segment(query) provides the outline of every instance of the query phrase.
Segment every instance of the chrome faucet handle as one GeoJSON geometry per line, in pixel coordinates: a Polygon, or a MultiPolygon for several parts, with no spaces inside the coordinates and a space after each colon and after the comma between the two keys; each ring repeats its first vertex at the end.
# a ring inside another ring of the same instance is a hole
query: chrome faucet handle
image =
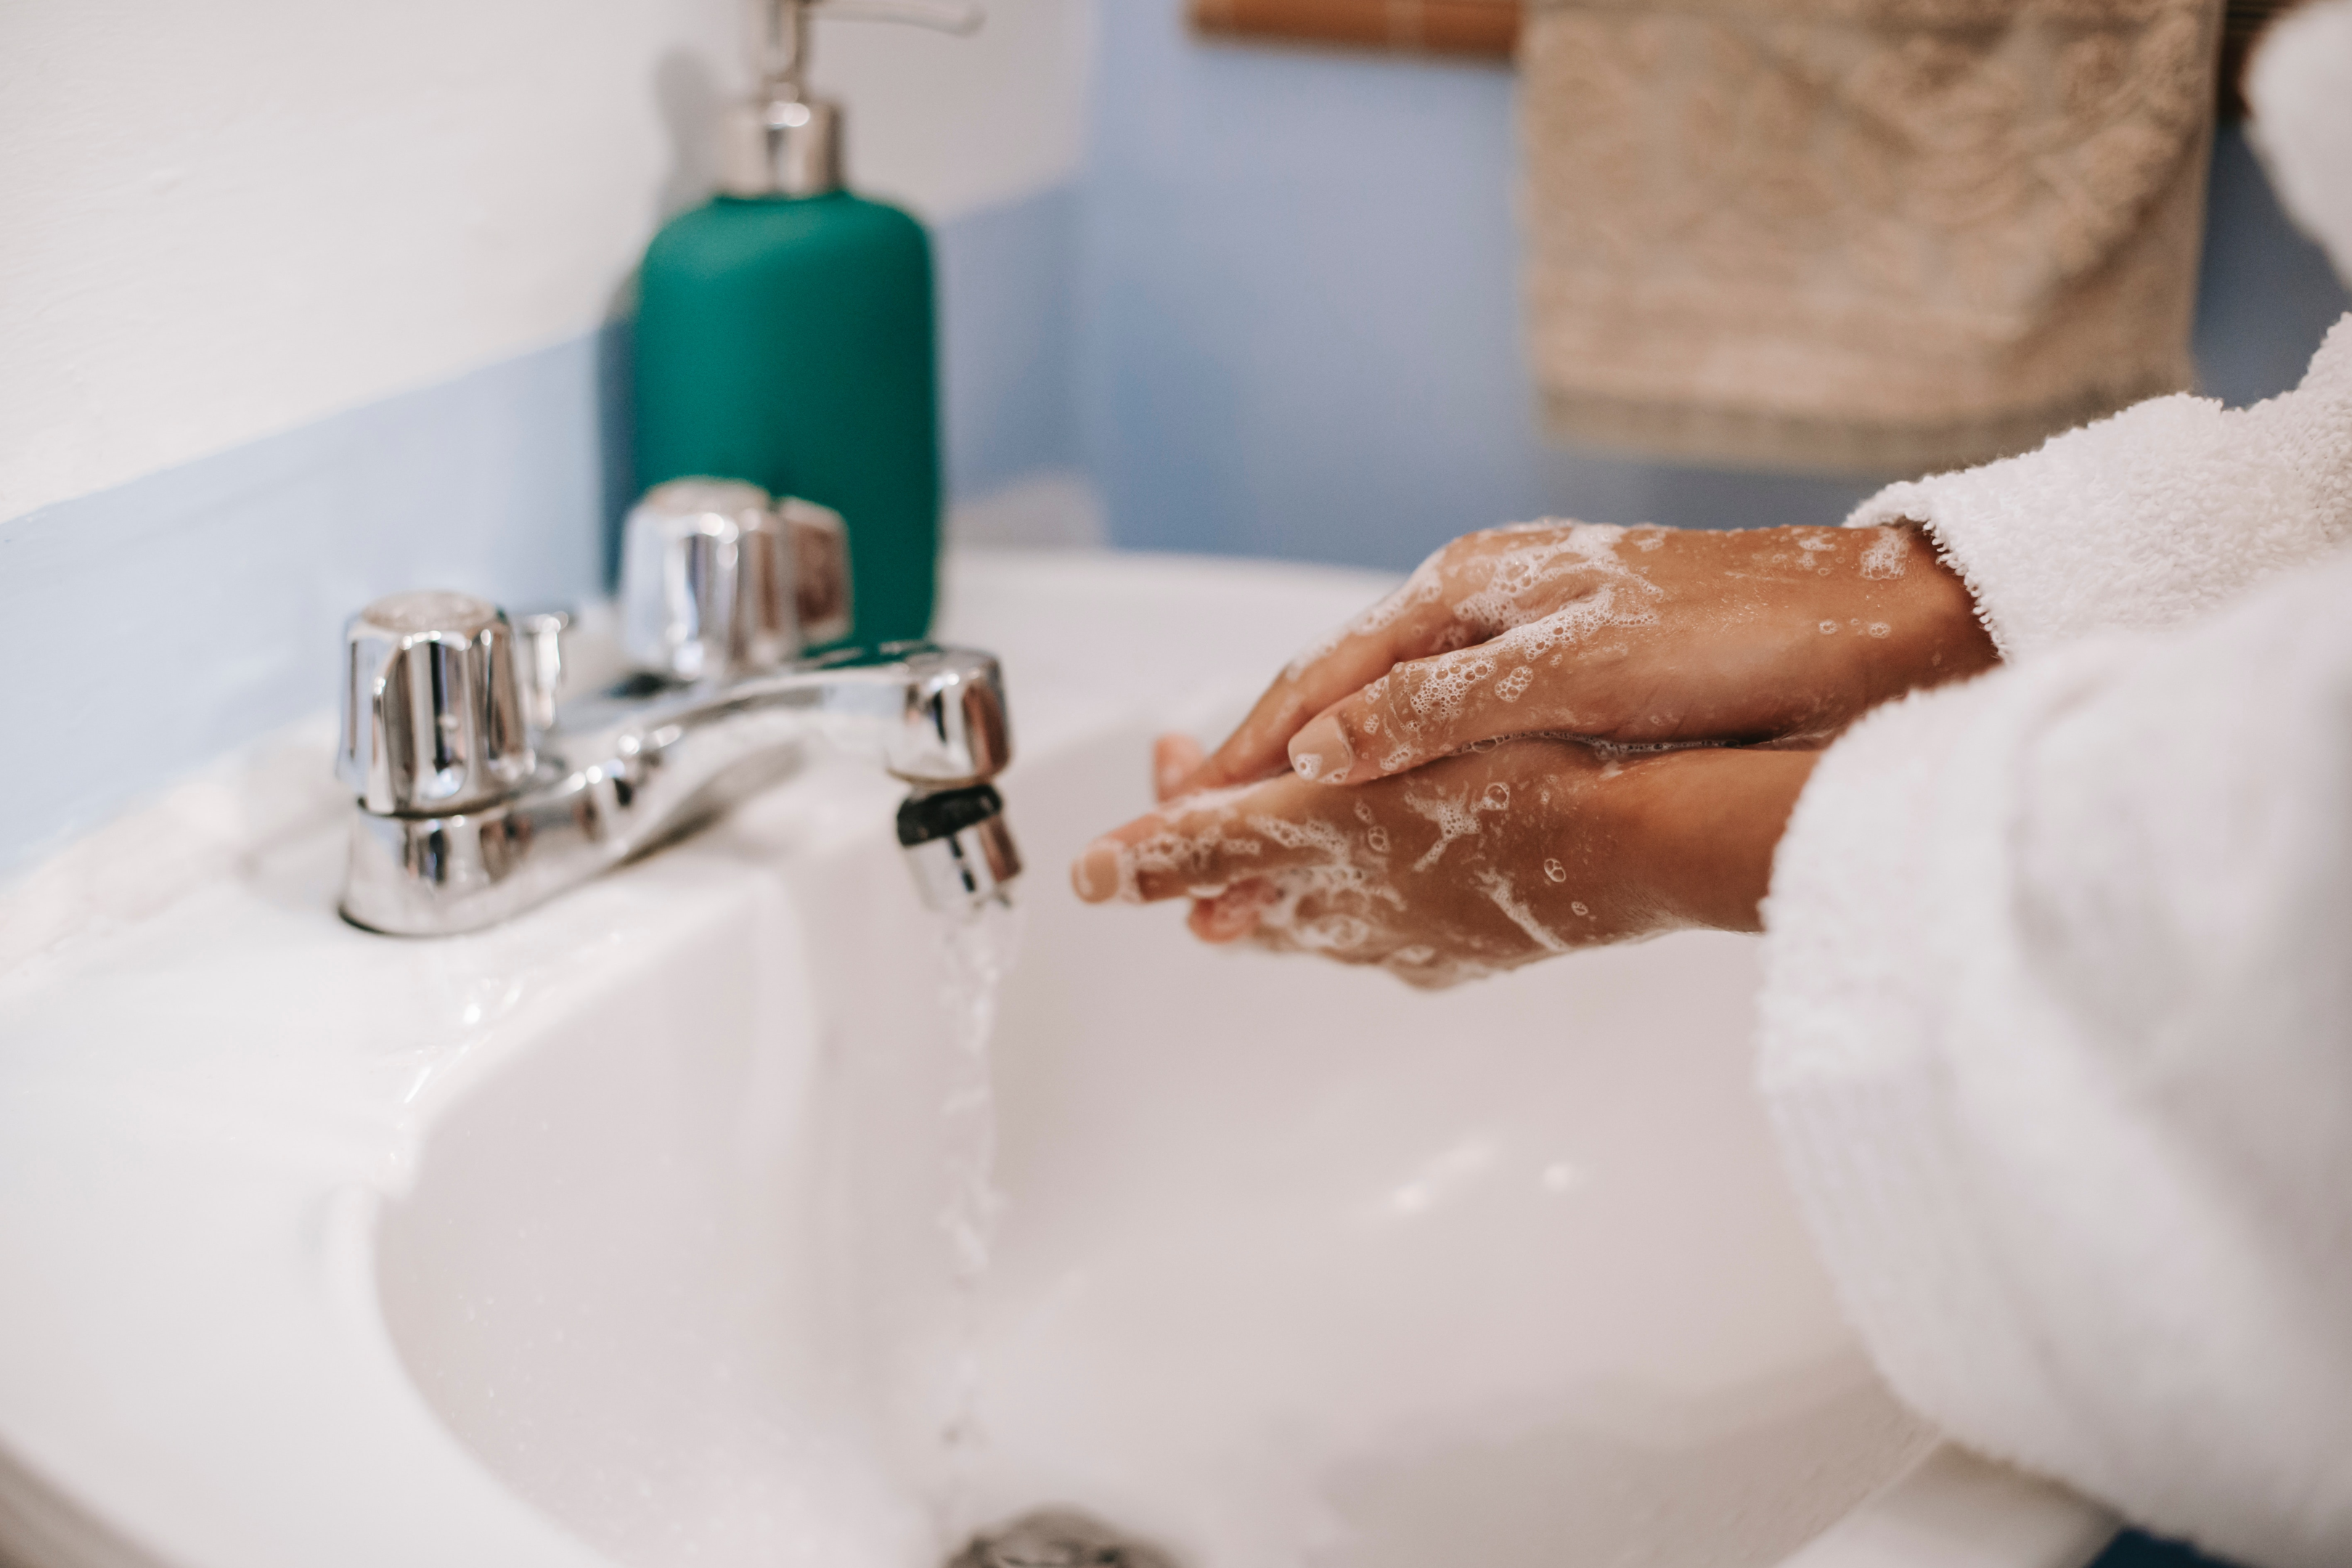
{"type": "Polygon", "coordinates": [[[797,650],[798,635],[788,591],[789,566],[767,492],[746,482],[688,478],[656,486],[641,498],[626,519],[622,569],[623,643],[629,658],[638,667],[688,682],[780,665],[797,650]]]}
{"type": "Polygon", "coordinates": [[[458,593],[426,591],[395,595],[375,601],[346,623],[341,735],[337,771],[367,811],[382,815],[447,816],[487,806],[510,795],[534,769],[513,628],[498,605],[458,593]]]}
{"type": "Polygon", "coordinates": [[[840,640],[850,631],[846,534],[838,512],[793,497],[772,504],[766,491],[747,482],[687,478],[656,486],[633,508],[626,523],[622,572],[623,640],[631,660],[641,668],[688,682],[776,669],[811,643],[840,640]]]}
{"type": "Polygon", "coordinates": [[[839,511],[794,497],[785,497],[775,505],[776,515],[784,531],[793,566],[793,590],[802,647],[836,643],[849,637],[853,629],[851,565],[845,521],[839,511]]]}
{"type": "Polygon", "coordinates": [[[564,637],[572,625],[573,616],[562,609],[526,613],[513,619],[520,642],[520,683],[529,728],[535,733],[551,729],[569,673],[565,656],[564,637]]]}

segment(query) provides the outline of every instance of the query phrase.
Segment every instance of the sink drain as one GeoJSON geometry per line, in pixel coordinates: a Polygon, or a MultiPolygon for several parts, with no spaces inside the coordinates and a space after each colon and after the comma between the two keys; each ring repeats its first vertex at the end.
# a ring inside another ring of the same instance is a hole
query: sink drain
{"type": "Polygon", "coordinates": [[[1129,1538],[1093,1517],[1073,1510],[1051,1509],[1034,1511],[975,1537],[948,1563],[948,1568],[1178,1568],[1177,1560],[1160,1547],[1129,1538]]]}

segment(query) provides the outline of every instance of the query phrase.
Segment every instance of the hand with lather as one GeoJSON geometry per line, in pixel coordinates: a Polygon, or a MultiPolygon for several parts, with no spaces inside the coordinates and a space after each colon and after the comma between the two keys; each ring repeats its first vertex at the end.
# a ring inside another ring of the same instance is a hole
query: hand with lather
{"type": "Polygon", "coordinates": [[[1194,900],[1191,926],[1205,941],[1259,941],[1385,966],[1420,984],[1442,984],[1580,946],[1694,924],[1755,931],[1777,841],[1820,747],[1870,707],[1908,690],[1976,674],[1998,661],[1968,590],[1916,528],[1706,531],[1542,523],[1469,534],[1436,552],[1400,589],[1282,672],[1234,734],[1205,758],[1186,737],[1163,737],[1156,760],[1160,807],[1097,840],[1072,873],[1082,899],[1194,900]],[[1463,815],[1453,800],[1509,802],[1463,815]]]}

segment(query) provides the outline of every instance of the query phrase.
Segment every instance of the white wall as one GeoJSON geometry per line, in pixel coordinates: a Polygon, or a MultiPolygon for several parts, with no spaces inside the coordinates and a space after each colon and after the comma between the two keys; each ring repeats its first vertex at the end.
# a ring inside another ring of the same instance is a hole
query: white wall
{"type": "MultiPolygon", "coordinates": [[[[614,312],[654,225],[708,189],[711,115],[743,83],[740,0],[225,0],[199,6],[131,0],[6,0],[0,28],[0,521],[588,331],[614,312]]],[[[989,26],[971,40],[843,21],[821,26],[816,81],[850,102],[852,178],[942,219],[1068,179],[1081,158],[1088,0],[994,0],[989,26]]]]}

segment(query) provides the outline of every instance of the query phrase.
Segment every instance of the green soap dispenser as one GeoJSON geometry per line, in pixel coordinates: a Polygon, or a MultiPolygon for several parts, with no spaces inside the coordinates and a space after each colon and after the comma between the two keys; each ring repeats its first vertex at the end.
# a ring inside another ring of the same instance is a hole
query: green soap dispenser
{"type": "Polygon", "coordinates": [[[979,23],[978,8],[920,4],[919,0],[767,0],[760,93],[727,117],[720,195],[663,226],[644,258],[635,347],[635,477],[640,490],[689,475],[737,479],[831,507],[844,517],[849,539],[855,639],[869,644],[926,636],[935,599],[941,490],[932,273],[928,235],[906,211],[850,194],[842,184],[840,106],[805,90],[811,14],[912,23],[967,33],[979,23]]]}

